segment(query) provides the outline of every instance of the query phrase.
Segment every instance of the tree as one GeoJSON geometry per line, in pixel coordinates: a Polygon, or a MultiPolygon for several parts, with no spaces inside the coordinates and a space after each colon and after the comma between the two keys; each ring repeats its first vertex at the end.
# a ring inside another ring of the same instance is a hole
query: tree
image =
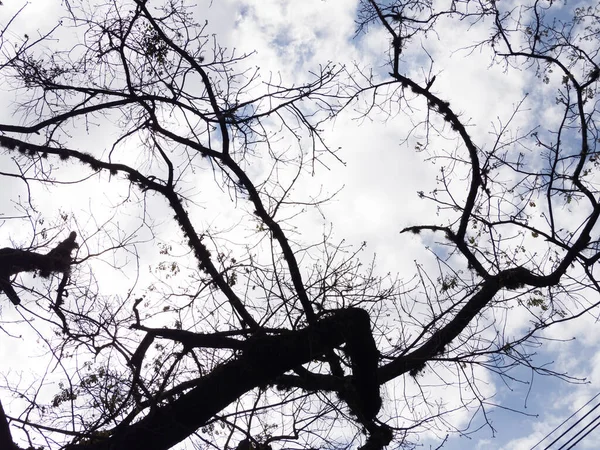
{"type": "Polygon", "coordinates": [[[0,144],[5,150],[2,177],[25,185],[27,197],[11,197],[22,216],[3,216],[14,242],[0,251],[0,287],[15,305],[3,303],[3,315],[18,311],[27,321],[3,324],[7,340],[13,327],[30,327],[51,352],[52,365],[38,382],[23,386],[14,375],[6,375],[0,411],[0,448],[25,446],[69,449],[168,449],[185,440],[203,448],[359,448],[409,447],[424,430],[442,430],[447,411],[427,403],[427,371],[447,371],[446,385],[468,388],[485,413],[486,398],[477,381],[482,367],[508,380],[517,366],[576,381],[537,362],[529,346],[555,326],[597,309],[599,286],[594,273],[600,253],[595,231],[598,220],[596,94],[598,78],[598,6],[576,8],[569,19],[550,2],[534,2],[509,9],[497,2],[452,1],[443,9],[429,1],[360,1],[356,22],[359,34],[386,32],[390,45],[385,71],[328,64],[309,74],[303,84],[288,84],[251,66],[254,56],[222,48],[195,18],[193,6],[184,1],[66,1],[63,21],[42,35],[15,37],[18,14],[3,26],[1,78],[17,92],[19,120],[0,122],[0,144]],[[411,287],[360,262],[360,251],[325,234],[319,242],[306,241],[295,217],[306,209],[316,210],[331,197],[305,199],[293,192],[303,179],[344,157],[326,142],[323,124],[353,106],[367,119],[377,110],[408,116],[414,125],[406,141],[441,166],[437,188],[418,196],[437,205],[439,214],[398,231],[427,240],[439,267],[417,265],[417,284],[411,287]],[[455,23],[488,26],[490,38],[472,43],[471,51],[487,49],[507,71],[524,70],[540,78],[534,86],[545,95],[551,90],[562,119],[524,131],[512,125],[528,106],[525,98],[486,140],[437,88],[444,75],[422,50],[429,73],[405,71],[407,53],[418,51],[424,39],[455,23]],[[91,204],[88,217],[59,209],[49,218],[36,202],[40,184],[59,200],[99,185],[107,201],[91,204]],[[519,336],[506,334],[506,310],[530,311],[531,322],[519,336]],[[381,387],[394,381],[417,387],[403,398],[382,398],[381,387]],[[385,402],[422,407],[427,413],[404,418],[385,402]],[[204,211],[229,209],[223,223],[206,223],[204,211]],[[437,148],[437,136],[447,138],[455,148],[444,153],[437,148]],[[48,398],[45,382],[60,379],[59,391],[48,398]],[[20,400],[6,408],[6,398],[11,392],[20,400]]]}

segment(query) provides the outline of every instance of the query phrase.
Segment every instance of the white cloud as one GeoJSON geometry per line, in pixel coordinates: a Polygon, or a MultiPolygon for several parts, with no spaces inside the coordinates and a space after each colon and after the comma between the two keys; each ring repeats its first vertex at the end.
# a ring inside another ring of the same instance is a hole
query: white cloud
{"type": "MultiPolygon", "coordinates": [[[[296,188],[295,199],[308,199],[322,191],[325,196],[344,186],[343,191],[321,209],[334,226],[333,240],[347,239],[355,245],[367,240],[369,251],[377,254],[381,272],[397,272],[409,279],[414,272],[414,260],[424,262],[432,270],[432,260],[422,244],[445,240],[443,236],[399,234],[401,228],[418,223],[445,224],[449,215],[437,212],[435,204],[417,198],[416,191],[432,192],[440,166],[423,160],[424,154],[413,151],[417,136],[404,144],[404,139],[413,126],[402,112],[394,117],[374,113],[371,120],[356,120],[358,113],[350,108],[339,117],[325,134],[332,148],[341,147],[339,154],[346,167],[332,157],[323,158],[330,169],[317,165],[316,176],[305,178],[296,188]]],[[[308,72],[329,61],[350,65],[355,59],[361,67],[374,67],[384,77],[387,70],[382,64],[388,42],[384,31],[375,29],[353,41],[355,1],[333,2],[310,1],[304,2],[258,1],[214,2],[212,9],[206,9],[207,2],[201,3],[197,11],[198,20],[209,19],[208,32],[216,32],[222,44],[241,53],[257,52],[240,66],[259,66],[264,80],[272,73],[290,84],[306,79],[308,72]]],[[[466,45],[487,38],[486,24],[460,29],[455,21],[442,21],[438,29],[440,37],[413,43],[403,56],[406,72],[423,81],[430,62],[422,57],[422,44],[434,58],[434,73],[438,73],[433,89],[472,125],[468,129],[477,144],[487,148],[493,143],[493,124],[506,121],[526,92],[532,92],[527,104],[540,115],[519,116],[513,127],[527,129],[535,123],[553,124],[559,119],[548,94],[550,90],[526,73],[512,72],[506,75],[500,67],[490,66],[490,52],[476,50],[467,57],[466,45]]],[[[591,353],[573,354],[583,346],[591,347],[596,343],[591,331],[596,319],[587,316],[581,320],[561,324],[550,332],[553,338],[579,337],[578,343],[548,344],[547,348],[560,355],[559,367],[577,375],[585,375],[579,366],[591,353]]],[[[228,196],[213,186],[192,186],[191,178],[185,187],[197,188],[205,204],[192,213],[203,228],[213,224],[229,230],[242,220],[236,204],[228,202],[228,196]]],[[[427,409],[422,405],[412,408],[403,403],[402,395],[413,396],[421,393],[413,381],[398,380],[385,387],[391,398],[387,407],[413,418],[427,409]]],[[[59,206],[89,216],[89,191],[76,189],[61,199],[36,191],[43,200],[42,211],[50,213],[59,206]]],[[[434,406],[443,400],[445,409],[452,409],[473,399],[472,392],[434,387],[425,389],[425,396],[434,406]]],[[[526,448],[536,443],[548,427],[575,402],[569,397],[547,421],[534,428],[534,432],[498,447],[506,450],[526,448]]],[[[327,225],[316,212],[293,220],[303,240],[316,242],[327,225]]],[[[531,317],[519,307],[493,318],[504,324],[508,334],[516,334],[527,326],[531,317]]],[[[48,2],[35,2],[24,17],[30,31],[50,22],[53,10],[48,2]]],[[[85,146],[86,140],[93,141],[97,149],[108,148],[111,137],[106,128],[78,129],[80,136],[75,141],[85,146]]],[[[109,204],[129,195],[118,188],[94,197],[94,212],[107,219],[111,214],[109,204]]],[[[498,379],[477,368],[475,376],[481,383],[481,395],[488,398],[496,395],[498,379]]],[[[456,169],[453,187],[458,196],[463,196],[468,166],[456,169]]],[[[453,149],[455,142],[430,135],[433,151],[453,149]]],[[[468,411],[460,410],[446,419],[454,426],[461,427],[469,421],[468,411]]],[[[120,215],[120,225],[130,231],[142,213],[120,215]]],[[[440,376],[428,370],[421,379],[423,385],[439,383],[440,376]]],[[[592,380],[600,376],[600,357],[592,358],[592,380]]],[[[153,263],[157,261],[156,249],[140,246],[153,263]]],[[[242,239],[245,233],[238,228],[223,237],[242,239]]],[[[10,360],[16,367],[29,363],[17,354],[10,360]]],[[[254,166],[255,176],[259,179],[269,167],[254,166]]],[[[492,441],[480,440],[477,448],[493,448],[492,441]]],[[[589,391],[573,393],[579,404],[589,391]]],[[[14,97],[14,93],[2,92],[1,103],[14,97]]],[[[77,174],[77,167],[68,166],[60,171],[77,174]]],[[[96,275],[100,278],[113,276],[99,268],[96,275]]],[[[437,369],[450,379],[454,376],[450,370],[437,369]]],[[[167,237],[177,236],[175,230],[165,231],[167,237]]],[[[5,229],[6,236],[14,236],[15,230],[5,229]]],[[[198,179],[212,175],[207,171],[198,175],[198,179]]],[[[153,208],[166,208],[151,200],[153,208]]],[[[91,231],[92,225],[90,220],[84,225],[91,231]]],[[[281,149],[290,143],[286,138],[281,149]]],[[[15,183],[15,190],[23,187],[15,183]]]]}

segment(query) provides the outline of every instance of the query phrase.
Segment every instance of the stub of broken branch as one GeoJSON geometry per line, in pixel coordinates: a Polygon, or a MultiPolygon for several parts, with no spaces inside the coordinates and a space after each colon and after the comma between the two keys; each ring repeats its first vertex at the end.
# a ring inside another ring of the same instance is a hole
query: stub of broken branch
{"type": "Polygon", "coordinates": [[[49,277],[51,273],[57,273],[69,274],[72,261],[71,252],[79,247],[76,241],[77,234],[73,230],[68,238],[61,242],[46,254],[40,254],[32,251],[10,248],[4,248],[0,249],[0,291],[4,292],[14,305],[20,304],[20,299],[13,286],[10,278],[14,275],[23,272],[33,272],[38,271],[40,275],[45,278],[49,277]]]}

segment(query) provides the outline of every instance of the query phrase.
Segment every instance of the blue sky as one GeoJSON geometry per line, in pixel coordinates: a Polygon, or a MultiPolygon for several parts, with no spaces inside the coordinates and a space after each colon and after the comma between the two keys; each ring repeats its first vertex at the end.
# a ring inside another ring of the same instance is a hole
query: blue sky
{"type": "MultiPolygon", "coordinates": [[[[413,148],[424,136],[409,135],[412,125],[405,115],[373,111],[367,120],[359,114],[364,106],[358,102],[324,127],[327,140],[336,149],[344,165],[332,157],[323,159],[328,164],[296,185],[297,199],[341,191],[328,203],[295,219],[294,224],[309,242],[333,227],[330,238],[356,246],[368,242],[363,257],[366,263],[375,255],[379,272],[397,274],[409,284],[416,271],[415,261],[433,271],[436,265],[427,246],[435,251],[439,236],[399,234],[405,226],[446,220],[433,203],[418,198],[417,191],[432,192],[441,169],[438,163],[427,160],[413,148]]],[[[239,66],[259,67],[264,80],[274,74],[290,84],[305,82],[310,72],[327,63],[370,68],[383,78],[389,69],[385,66],[388,38],[382,29],[372,28],[367,35],[355,36],[356,1],[311,0],[303,2],[272,0],[231,0],[215,2],[198,1],[197,19],[208,20],[208,33],[216,33],[221,45],[241,53],[256,53],[239,66]]],[[[588,315],[548,330],[546,337],[564,342],[549,340],[536,351],[535,361],[588,381],[581,384],[568,384],[554,378],[535,375],[523,367],[510,374],[520,379],[506,385],[500,378],[484,370],[476,370],[482,394],[489,397],[488,417],[496,430],[496,438],[486,425],[468,438],[453,435],[443,448],[451,450],[466,448],[514,450],[529,448],[600,390],[600,353],[596,347],[597,326],[595,317],[588,315]]],[[[488,37],[488,23],[471,26],[441,20],[437,33],[410,45],[402,56],[406,74],[423,83],[431,64],[422,49],[426,49],[434,59],[435,89],[439,96],[447,100],[471,126],[468,130],[475,141],[488,146],[494,126],[510,117],[518,103],[527,96],[524,111],[515,118],[514,130],[532,129],[539,125],[552,126],[561,116],[553,107],[557,79],[545,85],[530,71],[509,70],[494,64],[489,49],[464,50],[470,43],[488,37]]],[[[50,23],[60,2],[36,0],[25,10],[18,29],[31,35],[50,23]]],[[[90,192],[76,188],[61,202],[40,188],[40,209],[49,212],[59,207],[73,212],[88,209],[90,192]]],[[[225,228],[241,220],[240,211],[217,201],[198,211],[197,220],[225,228]]],[[[428,398],[444,400],[451,410],[472,394],[436,385],[427,392],[428,398]]],[[[507,333],[517,335],[525,329],[531,316],[515,307],[498,316],[505,320],[507,333]]],[[[397,392],[416,390],[415,382],[408,377],[385,386],[389,409],[402,399],[397,392]]],[[[110,142],[110,134],[101,128],[84,131],[81,126],[76,137],[81,142],[110,142]]],[[[30,365],[21,353],[0,349],[0,360],[11,361],[14,372],[30,365]]],[[[94,200],[104,206],[108,218],[115,211],[125,223],[128,216],[112,204],[112,197],[104,192],[94,200]]],[[[444,429],[436,434],[424,430],[418,437],[426,448],[435,448],[443,439],[444,429]]],[[[107,293],[120,290],[111,273],[99,263],[95,268],[100,280],[108,280],[107,293]]],[[[448,415],[447,422],[460,429],[471,419],[464,410],[448,415]]],[[[431,136],[431,148],[436,152],[451,151],[454,142],[431,136]]],[[[0,230],[1,239],[28,239],[25,231],[6,227],[0,230]]],[[[579,448],[600,448],[600,431],[590,435],[579,448]]],[[[456,172],[456,192],[461,192],[465,167],[456,172]]],[[[13,91],[0,91],[1,104],[15,100],[13,91]]],[[[564,210],[563,221],[575,220],[582,212],[564,210]]],[[[427,370],[420,380],[424,386],[437,375],[427,370]]],[[[269,169],[258,164],[251,167],[257,177],[269,169]]],[[[477,415],[470,429],[483,425],[483,416],[477,415]]],[[[4,10],[15,9],[20,2],[5,2],[4,10]]],[[[12,113],[4,110],[1,122],[11,121],[12,113]]],[[[18,318],[3,306],[4,319],[18,318]]],[[[241,238],[233,232],[223,234],[225,240],[241,238]]],[[[71,166],[64,170],[75,177],[78,168],[71,166]]],[[[149,250],[145,255],[155,263],[158,257],[149,250]]],[[[204,196],[221,195],[207,187],[204,196]]],[[[16,185],[9,188],[16,196],[22,188],[16,185]]],[[[159,223],[166,236],[171,236],[167,226],[159,223]]],[[[142,244],[148,236],[140,231],[139,239],[142,244]]],[[[558,15],[575,6],[569,3],[558,15]]],[[[115,188],[114,196],[126,194],[115,188]]],[[[156,208],[165,208],[157,200],[156,208]]]]}

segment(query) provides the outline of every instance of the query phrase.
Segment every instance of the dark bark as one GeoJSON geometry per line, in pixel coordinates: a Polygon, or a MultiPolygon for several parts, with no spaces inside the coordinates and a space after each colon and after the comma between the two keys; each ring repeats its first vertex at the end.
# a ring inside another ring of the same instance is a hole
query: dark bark
{"type": "Polygon", "coordinates": [[[42,277],[47,277],[53,272],[60,272],[68,274],[72,263],[71,254],[74,249],[78,247],[75,241],[76,237],[76,232],[71,232],[69,238],[63,241],[45,255],[30,251],[10,248],[4,248],[0,249],[0,291],[4,292],[14,305],[20,304],[20,299],[13,287],[10,278],[11,276],[21,272],[31,272],[38,271],[42,277]]]}
{"type": "Polygon", "coordinates": [[[171,447],[188,437],[213,416],[245,393],[256,387],[272,384],[278,376],[300,365],[315,359],[328,351],[345,343],[346,350],[353,362],[354,376],[352,381],[358,407],[365,410],[358,412],[365,417],[374,417],[382,404],[376,379],[377,351],[370,327],[370,319],[368,313],[360,309],[347,309],[337,311],[303,329],[276,336],[262,336],[250,338],[241,356],[217,368],[201,380],[197,386],[171,402],[156,408],[138,422],[121,430],[117,429],[112,436],[100,442],[69,445],[67,450],[163,450],[171,447]]]}
{"type": "Polygon", "coordinates": [[[0,404],[0,449],[7,450],[16,450],[19,448],[14,444],[9,427],[8,420],[6,416],[1,401],[0,404]]]}

